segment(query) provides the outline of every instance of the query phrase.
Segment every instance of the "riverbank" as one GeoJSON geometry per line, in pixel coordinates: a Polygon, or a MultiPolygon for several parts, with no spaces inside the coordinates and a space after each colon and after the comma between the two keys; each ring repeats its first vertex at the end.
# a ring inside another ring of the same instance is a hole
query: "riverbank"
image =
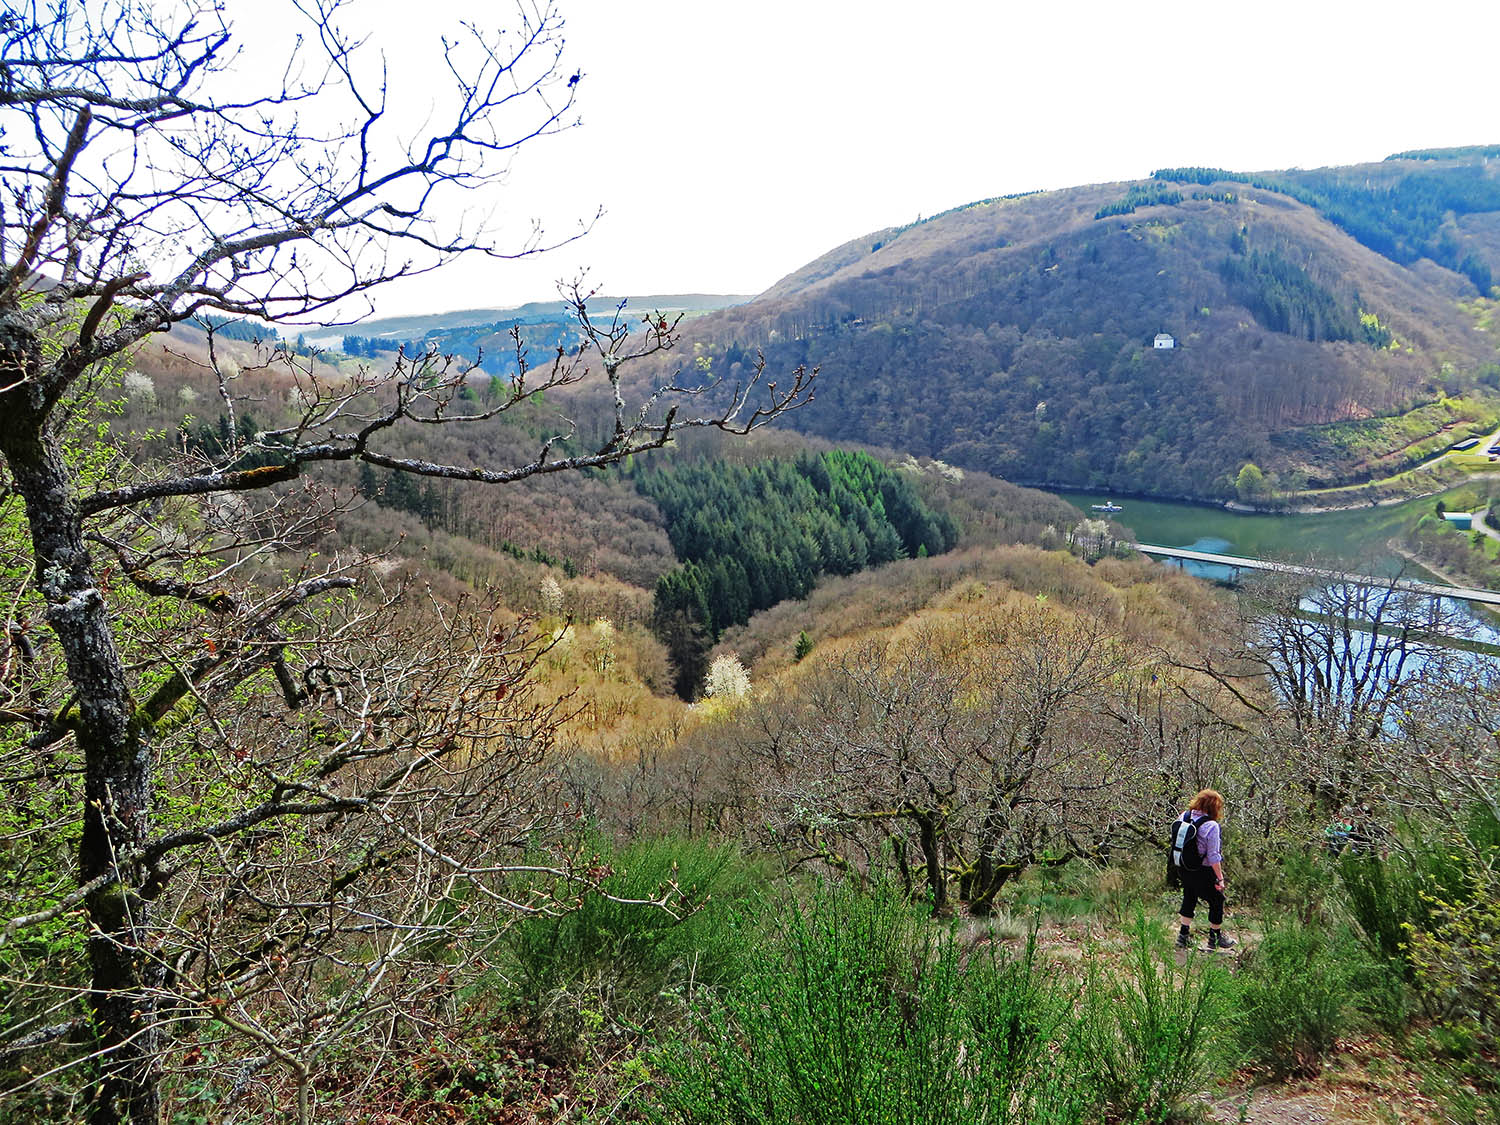
{"type": "Polygon", "coordinates": [[[1249,514],[1274,515],[1320,515],[1338,512],[1357,511],[1370,508],[1391,507],[1437,495],[1450,490],[1452,485],[1435,492],[1421,495],[1389,497],[1368,502],[1352,503],[1341,505],[1302,505],[1263,507],[1248,504],[1238,501],[1225,501],[1222,505],[1226,510],[1249,514]]]}
{"type": "MultiPolygon", "coordinates": [[[[1410,473],[1431,472],[1434,462],[1429,462],[1397,477],[1331,489],[1281,495],[1270,503],[1256,504],[1237,499],[1223,500],[1209,497],[1159,496],[1101,488],[1085,490],[1076,486],[1016,481],[1015,483],[1060,495],[1075,494],[1213,506],[1241,514],[1306,516],[1392,507],[1437,497],[1472,483],[1500,481],[1500,471],[1478,471],[1458,470],[1449,478],[1433,477],[1430,487],[1384,495],[1378,494],[1402,481],[1410,482],[1410,473]],[[1342,502],[1331,500],[1331,494],[1348,490],[1350,497],[1342,502]]],[[[1496,433],[1488,441],[1500,442],[1500,432],[1496,433]]],[[[1450,451],[1439,456],[1438,460],[1454,456],[1450,451]]]]}
{"type": "MultiPolygon", "coordinates": [[[[1500,473],[1493,471],[1461,472],[1448,479],[1435,479],[1432,487],[1345,504],[1305,504],[1263,509],[1268,512],[1278,511],[1290,514],[1321,514],[1326,512],[1353,510],[1369,507],[1391,506],[1438,497],[1446,493],[1473,483],[1500,480],[1500,473]]],[[[1362,490],[1379,489],[1380,481],[1369,484],[1349,487],[1362,490]]],[[[1228,501],[1225,506],[1238,504],[1238,501],[1228,501]]],[[[1318,493],[1309,493],[1302,496],[1314,496],[1318,493]]]]}
{"type": "MultiPolygon", "coordinates": [[[[1431,509],[1431,500],[1423,499],[1394,504],[1302,514],[1292,517],[1283,512],[1234,510],[1222,504],[1121,498],[1122,511],[1109,515],[1112,521],[1130,530],[1134,541],[1201,551],[1336,568],[1343,567],[1362,574],[1395,575],[1409,564],[1388,546],[1431,509]]],[[[1100,492],[1067,491],[1058,494],[1085,512],[1104,497],[1100,492]]]]}
{"type": "Polygon", "coordinates": [[[1386,545],[1391,552],[1424,573],[1454,587],[1467,587],[1472,585],[1472,580],[1456,576],[1450,571],[1410,550],[1398,540],[1393,539],[1386,545]]]}
{"type": "MultiPolygon", "coordinates": [[[[1250,504],[1239,500],[1220,500],[1215,498],[1184,496],[1166,496],[1101,488],[1084,490],[1072,485],[1011,481],[1021,486],[1049,492],[1067,498],[1077,495],[1098,498],[1181,504],[1218,508],[1228,512],[1245,515],[1282,516],[1305,516],[1360,511],[1375,508],[1387,508],[1438,496],[1463,485],[1459,483],[1447,484],[1428,492],[1381,498],[1376,500],[1323,505],[1284,503],[1265,505],[1250,504]]],[[[1487,473],[1466,477],[1462,483],[1472,480],[1500,479],[1500,473],[1487,473]]],[[[1092,505],[1085,505],[1082,510],[1089,512],[1092,505]]]]}

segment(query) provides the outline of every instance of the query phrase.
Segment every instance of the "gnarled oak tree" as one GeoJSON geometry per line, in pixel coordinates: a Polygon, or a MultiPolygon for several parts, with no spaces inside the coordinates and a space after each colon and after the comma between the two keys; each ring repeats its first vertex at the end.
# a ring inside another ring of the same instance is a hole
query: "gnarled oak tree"
{"type": "MultiPolygon", "coordinates": [[[[571,124],[578,79],[561,66],[562,22],[549,3],[524,0],[502,33],[467,27],[443,44],[444,71],[423,92],[438,98],[421,136],[401,136],[390,120],[385,67],[342,30],[334,0],[293,0],[285,13],[303,25],[291,60],[246,56],[221,6],[129,0],[31,0],[0,14],[0,442],[12,548],[0,752],[13,806],[4,828],[14,907],[0,925],[0,955],[7,978],[0,1061],[8,1090],[83,1104],[94,1122],[158,1119],[164,1059],[219,1090],[227,1113],[272,1072],[290,1080],[302,1120],[314,1113],[316,1062],[346,1036],[395,1027],[444,1002],[442,967],[462,918],[479,909],[534,909],[516,897],[514,847],[549,821],[544,756],[557,702],[527,696],[526,673],[538,649],[491,607],[419,606],[352,554],[319,560],[305,546],[348,498],[317,483],[315,469],[342,464],[495,484],[598,466],[665,444],[680,426],[752,429],[806,397],[808,376],[713,389],[694,418],[678,416],[675,385],[627,403],[620,366],[675,342],[674,321],[596,320],[572,290],[585,347],[520,373],[498,398],[474,406],[460,366],[433,356],[403,356],[390,371],[329,378],[291,352],[272,357],[299,381],[300,406],[292,422],[173,457],[138,466],[102,450],[85,422],[97,386],[149,337],[210,313],[301,323],[385,283],[471,252],[505,257],[480,220],[516,148],[571,124]],[[599,371],[613,422],[589,444],[561,421],[523,464],[454,464],[422,459],[392,436],[437,425],[496,426],[539,391],[570,387],[599,371]]],[[[256,374],[216,362],[211,359],[230,420],[256,374]]]]}

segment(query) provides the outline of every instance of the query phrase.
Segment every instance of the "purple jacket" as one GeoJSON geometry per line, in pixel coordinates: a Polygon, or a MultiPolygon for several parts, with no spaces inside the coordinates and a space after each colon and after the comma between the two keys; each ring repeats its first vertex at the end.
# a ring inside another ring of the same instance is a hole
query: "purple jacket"
{"type": "Polygon", "coordinates": [[[1190,819],[1197,825],[1197,846],[1205,866],[1222,863],[1220,827],[1217,821],[1208,819],[1205,814],[1197,810],[1189,810],[1190,819]]]}

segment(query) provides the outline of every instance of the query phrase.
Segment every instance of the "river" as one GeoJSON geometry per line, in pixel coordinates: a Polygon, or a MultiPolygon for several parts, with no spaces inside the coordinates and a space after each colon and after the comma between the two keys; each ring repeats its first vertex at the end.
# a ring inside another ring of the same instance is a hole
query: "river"
{"type": "Polygon", "coordinates": [[[1315,564],[1346,565],[1363,573],[1396,573],[1404,563],[1386,544],[1419,515],[1433,509],[1435,498],[1419,499],[1388,507],[1371,507],[1326,513],[1278,515],[1234,512],[1215,505],[1112,497],[1086,492],[1059,492],[1060,496],[1090,515],[1092,504],[1108,500],[1121,505],[1123,510],[1108,517],[1133,531],[1140,542],[1229,554],[1315,564]]]}
{"type": "MultiPolygon", "coordinates": [[[[1104,496],[1098,493],[1069,491],[1056,494],[1093,516],[1091,505],[1108,501],[1120,504],[1123,510],[1108,517],[1133,531],[1139,542],[1211,552],[1335,567],[1344,566],[1357,573],[1381,575],[1406,574],[1442,582],[1441,578],[1412,565],[1390,549],[1388,542],[1419,516],[1432,510],[1438,497],[1428,497],[1386,507],[1371,507],[1326,513],[1278,515],[1234,512],[1215,505],[1104,496]]],[[[1500,643],[1496,615],[1444,598],[1463,620],[1467,638],[1491,644],[1500,643]]],[[[1206,578],[1221,579],[1229,577],[1228,567],[1188,562],[1185,569],[1206,578]]]]}

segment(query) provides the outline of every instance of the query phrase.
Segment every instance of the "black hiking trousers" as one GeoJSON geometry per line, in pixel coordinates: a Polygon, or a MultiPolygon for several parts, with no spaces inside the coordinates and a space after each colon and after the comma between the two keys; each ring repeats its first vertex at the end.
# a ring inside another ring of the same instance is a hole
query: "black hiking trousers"
{"type": "Polygon", "coordinates": [[[1218,926],[1222,924],[1225,901],[1224,893],[1215,887],[1215,874],[1212,868],[1206,866],[1196,870],[1182,870],[1181,875],[1183,890],[1183,899],[1179,913],[1182,917],[1193,918],[1200,899],[1209,907],[1209,920],[1211,925],[1218,926]]]}

